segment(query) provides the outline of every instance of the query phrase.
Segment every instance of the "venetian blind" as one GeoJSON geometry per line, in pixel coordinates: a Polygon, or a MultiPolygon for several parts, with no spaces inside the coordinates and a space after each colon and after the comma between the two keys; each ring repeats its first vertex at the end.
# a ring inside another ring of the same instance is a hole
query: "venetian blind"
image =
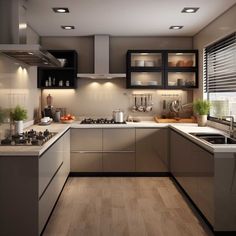
{"type": "Polygon", "coordinates": [[[211,93],[222,92],[236,92],[236,33],[234,33],[229,36],[209,46],[204,49],[204,88],[205,92],[211,93]]]}

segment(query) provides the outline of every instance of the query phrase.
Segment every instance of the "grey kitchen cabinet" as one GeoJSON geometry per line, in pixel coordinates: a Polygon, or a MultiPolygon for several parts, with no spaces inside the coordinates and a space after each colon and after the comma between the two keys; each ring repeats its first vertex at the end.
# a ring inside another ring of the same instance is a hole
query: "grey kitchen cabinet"
{"type": "Polygon", "coordinates": [[[71,171],[74,172],[102,172],[102,152],[98,152],[80,151],[72,151],[71,154],[71,171]]]}
{"type": "Polygon", "coordinates": [[[102,129],[96,129],[90,128],[92,129],[87,128],[89,129],[71,129],[71,151],[102,151],[102,129]]]}
{"type": "Polygon", "coordinates": [[[71,171],[74,172],[102,172],[102,139],[103,137],[102,133],[102,129],[71,129],[71,171]]]}
{"type": "Polygon", "coordinates": [[[157,129],[155,128],[136,128],[136,171],[139,172],[168,172],[168,129],[166,128],[157,129]]]}
{"type": "Polygon", "coordinates": [[[214,224],[214,156],[210,153],[176,132],[171,130],[170,139],[170,168],[171,172],[179,183],[205,216],[212,225],[214,224]]]}
{"type": "MultiPolygon", "coordinates": [[[[42,194],[39,194],[39,200],[38,206],[39,212],[39,233],[41,233],[53,208],[67,178],[69,174],[70,170],[70,131],[67,131],[64,135],[43,154],[39,159],[39,193],[42,188],[42,183],[40,186],[40,181],[42,178],[42,173],[51,173],[49,178],[43,178],[43,180],[47,179],[48,181],[47,185],[43,190],[42,194]],[[46,166],[47,161],[43,161],[45,162],[43,166],[40,164],[41,160],[45,160],[46,159],[52,159],[55,167],[57,166],[59,167],[53,169],[53,164],[49,160],[46,166]]],[[[49,177],[49,175],[47,174],[46,177],[49,177]]]]}
{"type": "Polygon", "coordinates": [[[103,151],[135,151],[135,129],[133,128],[126,128],[122,129],[115,128],[117,129],[103,129],[103,151]]]}
{"type": "Polygon", "coordinates": [[[133,128],[128,128],[122,129],[123,128],[115,129],[103,129],[103,171],[106,172],[134,172],[135,170],[135,129],[133,128]]]}
{"type": "Polygon", "coordinates": [[[68,165],[70,157],[68,154],[70,149],[68,138],[70,135],[68,130],[51,146],[40,156],[0,156],[0,186],[1,190],[0,199],[0,207],[1,211],[0,218],[0,235],[30,235],[28,236],[40,235],[59,195],[67,178],[69,171],[68,165]]]}

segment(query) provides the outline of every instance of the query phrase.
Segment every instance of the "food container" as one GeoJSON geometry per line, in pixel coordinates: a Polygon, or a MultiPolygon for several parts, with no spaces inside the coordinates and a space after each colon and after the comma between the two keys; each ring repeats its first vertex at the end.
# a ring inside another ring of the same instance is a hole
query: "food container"
{"type": "Polygon", "coordinates": [[[124,112],[119,109],[118,110],[114,110],[113,113],[113,118],[116,123],[123,123],[124,121],[124,112]]]}
{"type": "Polygon", "coordinates": [[[147,67],[154,67],[154,61],[144,61],[144,66],[147,67]]]}
{"type": "Polygon", "coordinates": [[[185,67],[192,67],[193,65],[193,60],[187,60],[189,61],[185,61],[185,67]]]}
{"type": "Polygon", "coordinates": [[[143,67],[144,65],[144,60],[135,60],[135,66],[138,67],[143,67]]]}
{"type": "Polygon", "coordinates": [[[57,58],[57,60],[61,63],[61,67],[64,67],[67,61],[67,59],[63,58],[57,58]]]}
{"type": "Polygon", "coordinates": [[[179,60],[178,62],[177,60],[176,66],[179,67],[184,67],[185,66],[185,62],[183,60],[179,60]]]}

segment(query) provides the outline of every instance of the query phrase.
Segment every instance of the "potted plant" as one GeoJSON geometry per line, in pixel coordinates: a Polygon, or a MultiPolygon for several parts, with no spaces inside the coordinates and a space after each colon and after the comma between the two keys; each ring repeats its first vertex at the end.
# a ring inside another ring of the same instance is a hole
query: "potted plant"
{"type": "Polygon", "coordinates": [[[210,110],[211,105],[209,101],[207,100],[200,100],[200,99],[196,101],[193,104],[193,108],[195,113],[196,112],[198,116],[197,118],[198,122],[198,126],[205,126],[207,122],[207,116],[210,110]]]}
{"type": "Polygon", "coordinates": [[[18,105],[17,105],[10,114],[11,119],[15,122],[15,129],[16,133],[21,134],[19,133],[23,133],[23,120],[27,119],[27,111],[23,108],[18,105]]]}

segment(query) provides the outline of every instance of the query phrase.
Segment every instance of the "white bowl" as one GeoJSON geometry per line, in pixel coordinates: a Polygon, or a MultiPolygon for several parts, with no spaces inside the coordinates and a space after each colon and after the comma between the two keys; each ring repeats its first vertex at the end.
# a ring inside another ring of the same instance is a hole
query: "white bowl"
{"type": "Polygon", "coordinates": [[[142,85],[142,81],[135,81],[134,80],[133,85],[142,85]]]}
{"type": "Polygon", "coordinates": [[[154,67],[154,61],[145,61],[144,64],[145,67],[154,67]]]}
{"type": "Polygon", "coordinates": [[[145,62],[143,61],[145,60],[135,60],[135,66],[139,67],[143,67],[145,62]]]}

